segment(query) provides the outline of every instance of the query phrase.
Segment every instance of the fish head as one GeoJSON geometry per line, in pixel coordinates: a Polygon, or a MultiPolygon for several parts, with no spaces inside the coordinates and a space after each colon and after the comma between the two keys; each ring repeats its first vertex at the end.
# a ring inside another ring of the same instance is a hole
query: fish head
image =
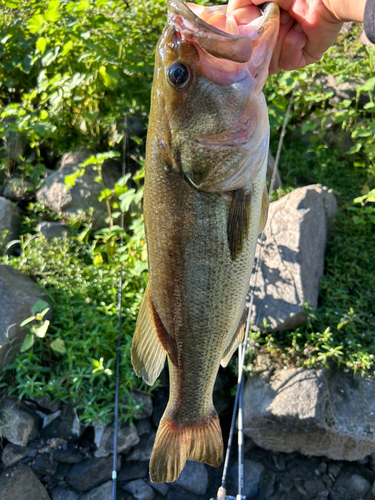
{"type": "Polygon", "coordinates": [[[153,99],[159,102],[157,114],[163,115],[165,135],[171,166],[184,175],[193,186],[200,190],[211,192],[222,192],[243,187],[260,168],[268,149],[268,116],[262,89],[268,74],[268,68],[278,31],[279,11],[277,4],[270,2],[263,5],[259,12],[257,7],[258,16],[252,20],[254,12],[238,22],[225,6],[204,7],[176,0],[168,0],[168,21],[157,47],[153,91],[153,99]]]}

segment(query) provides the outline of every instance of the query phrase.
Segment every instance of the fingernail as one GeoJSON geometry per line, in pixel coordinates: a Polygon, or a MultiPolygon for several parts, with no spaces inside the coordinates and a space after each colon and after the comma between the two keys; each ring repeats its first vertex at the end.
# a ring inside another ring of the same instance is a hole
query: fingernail
{"type": "Polygon", "coordinates": [[[299,33],[303,33],[304,31],[301,26],[300,24],[296,24],[294,27],[294,30],[299,33]]]}

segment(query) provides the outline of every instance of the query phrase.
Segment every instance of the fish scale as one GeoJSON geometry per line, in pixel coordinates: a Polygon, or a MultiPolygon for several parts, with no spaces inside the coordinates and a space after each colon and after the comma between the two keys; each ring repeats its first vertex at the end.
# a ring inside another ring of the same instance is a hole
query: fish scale
{"type": "Polygon", "coordinates": [[[252,44],[244,35],[233,36],[206,24],[179,0],[169,0],[170,17],[157,48],[145,164],[144,214],[149,266],[149,280],[140,309],[132,345],[132,361],[136,374],[152,385],[168,359],[170,390],[168,405],[160,422],[150,463],[150,477],[153,482],[175,481],[188,458],[217,467],[222,461],[223,445],[219,419],[213,404],[213,389],[220,363],[225,367],[243,336],[245,303],[258,234],[265,224],[268,202],[265,186],[269,130],[265,100],[261,91],[267,72],[258,68],[261,52],[267,68],[277,33],[278,9],[274,3],[267,7],[255,34],[259,39],[257,46],[246,55],[252,44]],[[222,63],[222,75],[216,72],[222,63]]]}

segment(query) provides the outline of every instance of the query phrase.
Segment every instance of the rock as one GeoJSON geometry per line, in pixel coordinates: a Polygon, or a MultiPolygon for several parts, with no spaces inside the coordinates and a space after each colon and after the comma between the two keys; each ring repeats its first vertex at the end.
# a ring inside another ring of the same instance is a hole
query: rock
{"type": "Polygon", "coordinates": [[[91,492],[86,493],[80,497],[80,500],[111,500],[112,498],[112,480],[109,481],[97,487],[90,491],[91,492]]]}
{"type": "MultiPolygon", "coordinates": [[[[0,311],[3,311],[0,315],[0,373],[4,367],[13,361],[15,354],[19,350],[28,331],[27,328],[20,328],[20,324],[26,319],[32,316],[31,309],[39,300],[45,300],[48,304],[49,300],[43,290],[29,277],[10,266],[0,265],[0,311]]],[[[52,307],[44,319],[52,319],[52,307]]],[[[0,204],[0,220],[1,218],[1,202],[0,204]]]]}
{"type": "Polygon", "coordinates": [[[168,492],[167,496],[167,500],[197,500],[197,496],[187,492],[171,487],[168,492]]]}
{"type": "Polygon", "coordinates": [[[33,472],[27,465],[20,464],[11,469],[7,469],[0,477],[0,496],[1,500],[51,500],[45,488],[33,472]]]}
{"type": "Polygon", "coordinates": [[[312,307],[316,307],[317,303],[319,287],[319,281],[323,274],[325,246],[327,231],[327,219],[337,208],[336,199],[330,190],[319,185],[312,185],[303,188],[299,188],[275,202],[271,203],[266,227],[264,233],[266,237],[254,295],[254,302],[252,310],[252,323],[259,327],[264,321],[269,325],[271,330],[276,331],[295,328],[306,322],[306,316],[304,310],[304,303],[308,302],[312,307]]]}
{"type": "Polygon", "coordinates": [[[360,36],[359,39],[359,43],[362,45],[370,46],[374,46],[374,45],[368,38],[365,32],[366,31],[363,31],[360,36]]]}
{"type": "Polygon", "coordinates": [[[51,492],[51,496],[52,500],[77,500],[79,499],[79,495],[71,490],[68,489],[64,487],[56,487],[58,488],[54,488],[51,492]]]}
{"type": "Polygon", "coordinates": [[[48,410],[48,411],[53,413],[58,411],[60,406],[60,401],[52,402],[48,397],[44,396],[36,396],[34,400],[34,401],[43,411],[48,410]]]}
{"type": "Polygon", "coordinates": [[[153,410],[153,406],[151,397],[145,394],[139,392],[131,391],[129,395],[131,399],[132,399],[136,402],[137,406],[137,408],[141,408],[141,412],[142,412],[141,418],[148,417],[152,416],[153,410]]]}
{"type": "Polygon", "coordinates": [[[150,460],[153,447],[155,439],[156,433],[154,430],[151,434],[145,434],[141,436],[139,442],[129,454],[126,458],[127,461],[146,461],[150,460]]]}
{"type": "Polygon", "coordinates": [[[37,436],[40,425],[40,418],[32,408],[19,400],[18,398],[12,396],[2,399],[0,402],[0,434],[13,444],[21,447],[25,446],[37,436]]]}
{"type": "Polygon", "coordinates": [[[65,225],[58,222],[50,222],[44,221],[39,223],[38,223],[36,227],[37,231],[44,235],[47,240],[52,240],[55,238],[62,238],[67,236],[70,232],[70,227],[65,225]]]}
{"type": "Polygon", "coordinates": [[[20,211],[17,206],[6,198],[0,197],[0,249],[3,243],[7,243],[18,237],[19,228],[20,224],[20,211]],[[4,231],[8,231],[4,241],[2,236],[4,231]]]}
{"type": "Polygon", "coordinates": [[[205,495],[208,485],[208,475],[207,470],[205,464],[199,462],[191,461],[187,461],[185,466],[182,471],[179,477],[175,480],[173,484],[177,486],[181,487],[190,492],[199,495],[205,495]]]}
{"type": "MultiPolygon", "coordinates": [[[[97,201],[103,187],[98,184],[94,180],[98,173],[90,166],[86,167],[84,175],[76,179],[74,187],[66,186],[65,181],[65,177],[75,172],[80,168],[79,164],[85,161],[91,155],[81,152],[71,152],[64,155],[56,172],[48,177],[45,184],[37,193],[37,199],[51,210],[57,213],[61,212],[64,216],[73,215],[78,215],[80,210],[87,211],[92,207],[94,208],[93,221],[93,228],[94,231],[107,226],[105,220],[108,215],[106,209],[105,203],[97,201]]],[[[111,189],[120,177],[119,167],[115,161],[109,160],[105,160],[103,167],[103,178],[105,187],[111,189]]]]}
{"type": "MultiPolygon", "coordinates": [[[[118,428],[117,443],[117,452],[125,454],[134,446],[138,444],[140,440],[136,428],[134,424],[120,424],[118,428]]],[[[103,429],[98,426],[95,426],[95,443],[99,452],[106,454],[113,452],[114,428],[112,424],[103,429]]]]}
{"type": "Polygon", "coordinates": [[[61,463],[71,464],[80,463],[84,458],[84,457],[80,450],[76,447],[69,447],[66,449],[58,449],[54,452],[53,457],[54,455],[54,460],[61,463]]]}
{"type": "Polygon", "coordinates": [[[149,419],[147,418],[143,418],[143,419],[136,421],[135,424],[137,431],[138,435],[140,436],[144,434],[149,434],[151,430],[151,423],[149,419]]]}
{"type": "Polygon", "coordinates": [[[2,460],[5,466],[6,467],[10,467],[29,455],[30,448],[26,446],[21,446],[15,445],[9,442],[5,447],[2,454],[2,460]]]}
{"type": "Polygon", "coordinates": [[[145,461],[137,461],[133,462],[125,462],[118,474],[118,482],[128,481],[141,478],[145,478],[148,473],[148,463],[145,461]]]}
{"type": "Polygon", "coordinates": [[[170,487],[169,486],[167,483],[153,483],[149,482],[150,486],[151,486],[163,496],[165,496],[168,492],[170,487]]]}
{"type": "Polygon", "coordinates": [[[75,408],[70,404],[66,404],[62,409],[60,415],[55,418],[47,425],[42,429],[41,433],[41,437],[45,439],[55,438],[57,437],[66,440],[70,440],[74,438],[78,437],[82,434],[84,430],[84,426],[80,423],[75,408]]]}
{"type": "Polygon", "coordinates": [[[123,487],[124,490],[129,493],[137,500],[151,500],[155,497],[155,493],[153,489],[142,479],[138,479],[125,484],[123,487]]]}
{"type": "Polygon", "coordinates": [[[341,473],[336,482],[335,483],[335,490],[345,492],[347,493],[356,499],[364,498],[369,493],[371,489],[371,485],[365,478],[358,474],[341,473]]]}
{"type": "MultiPolygon", "coordinates": [[[[257,497],[259,484],[261,475],[264,471],[264,467],[261,463],[255,462],[251,460],[245,459],[244,462],[244,495],[249,499],[257,497]]],[[[238,461],[230,469],[230,473],[232,480],[235,484],[238,484],[238,461]]]]}
{"type": "MultiPolygon", "coordinates": [[[[244,394],[244,432],[263,448],[287,453],[297,451],[308,456],[323,456],[336,460],[361,460],[367,455],[375,452],[375,420],[373,414],[373,402],[375,398],[375,376],[356,377],[342,372],[319,369],[310,370],[291,368],[271,370],[268,375],[263,374],[250,377],[246,383],[244,394]]],[[[330,464],[328,471],[337,473],[330,464]]]]}
{"type": "Polygon", "coordinates": [[[4,197],[17,202],[24,200],[29,200],[33,197],[34,193],[35,187],[32,183],[24,179],[17,177],[13,177],[5,183],[4,190],[4,197]]]}
{"type": "Polygon", "coordinates": [[[45,454],[41,455],[39,454],[36,458],[34,464],[31,466],[34,472],[39,476],[52,476],[56,473],[58,465],[57,462],[53,462],[50,458],[50,454],[45,454]]]}
{"type": "Polygon", "coordinates": [[[72,466],[67,475],[66,478],[67,483],[79,491],[88,491],[105,482],[111,479],[112,476],[113,458],[114,457],[110,456],[105,458],[90,458],[72,466]]]}

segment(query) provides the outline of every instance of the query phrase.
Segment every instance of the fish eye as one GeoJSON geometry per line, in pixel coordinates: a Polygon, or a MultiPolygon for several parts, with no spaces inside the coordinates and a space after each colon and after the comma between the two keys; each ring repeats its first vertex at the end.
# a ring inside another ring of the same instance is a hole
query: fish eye
{"type": "Polygon", "coordinates": [[[190,76],[190,72],[189,68],[185,65],[181,63],[173,63],[170,67],[168,71],[168,75],[170,83],[175,87],[182,88],[186,86],[189,80],[190,76]]]}

